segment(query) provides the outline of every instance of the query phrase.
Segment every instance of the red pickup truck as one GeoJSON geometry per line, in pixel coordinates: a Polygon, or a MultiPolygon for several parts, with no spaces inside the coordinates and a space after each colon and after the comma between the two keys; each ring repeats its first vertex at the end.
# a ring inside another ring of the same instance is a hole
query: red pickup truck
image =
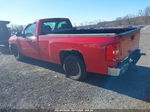
{"type": "Polygon", "coordinates": [[[63,67],[67,77],[76,80],[85,80],[87,72],[92,72],[100,74],[118,76],[122,74],[127,71],[130,65],[135,65],[139,59],[141,55],[140,54],[139,46],[140,34],[140,28],[128,28],[106,29],[78,29],[73,27],[69,19],[65,18],[50,18],[48,19],[41,19],[33,22],[26,26],[26,27],[22,33],[18,33],[14,36],[10,37],[9,42],[9,46],[11,51],[14,55],[17,60],[21,60],[25,56],[57,64],[61,64],[63,67]]]}

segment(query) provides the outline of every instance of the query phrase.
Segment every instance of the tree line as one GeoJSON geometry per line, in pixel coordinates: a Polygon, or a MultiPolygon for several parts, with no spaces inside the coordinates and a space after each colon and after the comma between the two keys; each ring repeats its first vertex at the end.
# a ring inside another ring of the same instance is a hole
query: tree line
{"type": "MultiPolygon", "coordinates": [[[[100,20],[92,22],[88,22],[80,23],[81,24],[77,27],[80,28],[94,28],[109,27],[123,27],[130,26],[145,25],[150,25],[150,6],[147,7],[143,10],[139,10],[137,14],[127,14],[126,16],[122,17],[118,17],[113,21],[100,21],[100,20]]],[[[14,33],[19,32],[23,30],[24,26],[22,25],[12,25],[14,24],[10,25],[10,27],[9,27],[11,32],[13,33],[11,34],[16,34],[14,33]]]]}
{"type": "Polygon", "coordinates": [[[134,15],[129,14],[124,17],[118,17],[115,21],[117,26],[118,25],[150,25],[150,7],[147,7],[143,10],[139,10],[138,14],[134,15]]]}
{"type": "Polygon", "coordinates": [[[146,7],[145,9],[141,10],[139,10],[137,14],[127,14],[126,16],[122,17],[117,17],[115,20],[111,21],[102,21],[98,22],[95,24],[93,24],[83,25],[83,23],[79,25],[79,28],[94,28],[109,27],[120,27],[139,26],[139,25],[141,26],[146,25],[150,25],[150,6],[146,7]]]}

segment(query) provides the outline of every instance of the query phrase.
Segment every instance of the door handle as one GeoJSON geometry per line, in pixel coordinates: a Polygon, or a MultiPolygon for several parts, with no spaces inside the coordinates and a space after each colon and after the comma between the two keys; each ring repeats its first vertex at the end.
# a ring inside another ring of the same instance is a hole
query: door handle
{"type": "Polygon", "coordinates": [[[30,43],[34,43],[34,41],[30,39],[28,39],[26,40],[30,43]]]}
{"type": "Polygon", "coordinates": [[[33,41],[29,39],[28,42],[34,43],[33,42],[33,41]]]}

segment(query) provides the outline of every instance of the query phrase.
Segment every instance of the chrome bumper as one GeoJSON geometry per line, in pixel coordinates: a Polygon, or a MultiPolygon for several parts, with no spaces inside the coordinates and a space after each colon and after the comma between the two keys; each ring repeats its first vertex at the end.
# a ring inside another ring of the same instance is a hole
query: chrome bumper
{"type": "Polygon", "coordinates": [[[118,76],[122,74],[123,74],[128,70],[129,66],[132,66],[136,64],[140,58],[141,56],[140,50],[139,49],[135,51],[133,53],[127,57],[122,61],[117,65],[119,66],[113,67],[109,67],[108,70],[108,75],[114,76],[118,76]]]}
{"type": "Polygon", "coordinates": [[[120,68],[114,67],[116,68],[110,68],[109,66],[108,71],[108,75],[114,76],[118,76],[124,73],[128,70],[129,66],[129,64],[127,64],[125,65],[120,68]]]}

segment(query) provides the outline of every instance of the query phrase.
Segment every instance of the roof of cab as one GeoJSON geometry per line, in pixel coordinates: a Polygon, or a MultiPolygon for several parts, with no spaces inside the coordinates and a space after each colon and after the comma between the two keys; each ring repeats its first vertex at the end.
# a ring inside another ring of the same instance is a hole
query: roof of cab
{"type": "Polygon", "coordinates": [[[69,20],[69,18],[43,18],[45,19],[40,19],[36,21],[40,21],[53,20],[69,20]]]}
{"type": "Polygon", "coordinates": [[[29,24],[30,24],[41,21],[47,21],[54,20],[58,21],[65,20],[69,20],[69,18],[45,18],[43,19],[39,19],[32,21],[29,22],[29,24]]]}
{"type": "Polygon", "coordinates": [[[4,21],[0,20],[0,24],[9,24],[11,22],[9,21],[4,21]]]}

